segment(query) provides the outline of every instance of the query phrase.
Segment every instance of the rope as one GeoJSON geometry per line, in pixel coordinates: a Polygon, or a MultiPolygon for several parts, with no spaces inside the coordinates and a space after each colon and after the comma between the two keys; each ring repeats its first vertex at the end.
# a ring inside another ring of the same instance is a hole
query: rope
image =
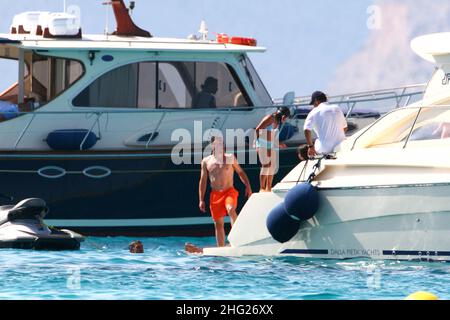
{"type": "Polygon", "coordinates": [[[316,173],[318,169],[319,170],[321,165],[321,161],[324,159],[328,159],[328,155],[325,155],[320,158],[319,158],[317,162],[313,167],[313,171],[310,175],[307,181],[309,183],[311,183],[314,179],[316,177],[316,173]]]}
{"type": "Polygon", "coordinates": [[[301,179],[305,172],[306,168],[308,164],[308,159],[307,161],[306,159],[305,164],[303,167],[303,169],[302,169],[296,184],[297,185],[299,184],[301,179]]]}

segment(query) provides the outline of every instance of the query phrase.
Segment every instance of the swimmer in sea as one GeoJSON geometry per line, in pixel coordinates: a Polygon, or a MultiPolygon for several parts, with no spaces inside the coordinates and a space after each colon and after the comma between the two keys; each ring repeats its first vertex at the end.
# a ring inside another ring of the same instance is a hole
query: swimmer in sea
{"type": "Polygon", "coordinates": [[[203,249],[198,247],[191,243],[186,243],[185,246],[185,251],[189,253],[198,254],[203,254],[203,249]]]}
{"type": "Polygon", "coordinates": [[[131,243],[130,242],[129,249],[130,253],[137,254],[139,254],[144,253],[144,249],[143,245],[141,241],[135,241],[131,243]]]}

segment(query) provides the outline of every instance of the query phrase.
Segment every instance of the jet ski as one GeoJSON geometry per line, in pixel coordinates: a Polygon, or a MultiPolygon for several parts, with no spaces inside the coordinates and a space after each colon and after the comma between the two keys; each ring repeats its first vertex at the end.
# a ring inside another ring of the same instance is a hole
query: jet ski
{"type": "Polygon", "coordinates": [[[44,200],[36,198],[31,198],[22,201],[14,205],[0,206],[0,248],[26,249],[43,250],[78,250],[80,247],[80,243],[84,241],[84,236],[69,230],[60,230],[46,225],[43,220],[49,211],[47,204],[44,200]]]}

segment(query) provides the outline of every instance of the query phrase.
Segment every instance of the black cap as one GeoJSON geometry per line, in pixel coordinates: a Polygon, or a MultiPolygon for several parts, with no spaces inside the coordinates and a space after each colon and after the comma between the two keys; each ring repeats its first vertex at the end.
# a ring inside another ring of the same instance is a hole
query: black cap
{"type": "Polygon", "coordinates": [[[326,96],[323,92],[319,91],[315,91],[312,95],[311,98],[310,105],[313,105],[316,99],[317,99],[322,102],[326,102],[327,101],[327,97],[326,96]]]}

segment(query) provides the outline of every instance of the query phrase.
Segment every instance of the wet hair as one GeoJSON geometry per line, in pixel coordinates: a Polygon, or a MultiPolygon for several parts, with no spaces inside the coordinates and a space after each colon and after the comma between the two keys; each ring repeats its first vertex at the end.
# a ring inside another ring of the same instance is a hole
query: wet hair
{"type": "Polygon", "coordinates": [[[288,107],[284,106],[281,107],[280,106],[274,115],[275,120],[277,123],[279,128],[281,125],[281,124],[283,116],[290,117],[291,115],[290,109],[288,107]]]}
{"type": "Polygon", "coordinates": [[[143,245],[141,241],[135,241],[131,243],[130,242],[129,249],[130,253],[144,253],[144,249],[143,245]]]}
{"type": "Polygon", "coordinates": [[[297,148],[297,154],[303,158],[304,160],[308,160],[309,159],[308,150],[308,145],[304,144],[306,145],[302,145],[297,148]]]}

